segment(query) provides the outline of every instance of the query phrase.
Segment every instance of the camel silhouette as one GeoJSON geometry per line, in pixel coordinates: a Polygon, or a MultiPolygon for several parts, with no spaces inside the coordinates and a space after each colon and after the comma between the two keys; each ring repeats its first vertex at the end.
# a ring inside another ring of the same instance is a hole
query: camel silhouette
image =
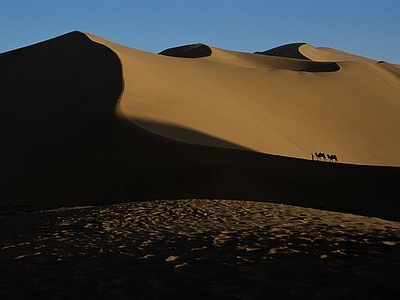
{"type": "Polygon", "coordinates": [[[321,153],[315,153],[315,158],[316,156],[317,160],[322,160],[326,161],[326,157],[324,153],[320,152],[321,153]]]}
{"type": "Polygon", "coordinates": [[[331,154],[327,154],[327,158],[332,162],[338,162],[337,156],[334,154],[329,155],[331,154]]]}

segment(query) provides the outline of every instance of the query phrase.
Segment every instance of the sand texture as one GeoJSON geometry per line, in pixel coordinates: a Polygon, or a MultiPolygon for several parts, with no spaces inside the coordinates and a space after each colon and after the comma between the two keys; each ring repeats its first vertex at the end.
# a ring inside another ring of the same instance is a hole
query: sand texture
{"type": "Polygon", "coordinates": [[[395,299],[400,291],[398,283],[400,263],[400,223],[353,215],[291,206],[248,201],[204,200],[170,200],[129,203],[99,207],[88,207],[56,210],[0,219],[1,235],[0,261],[1,299],[231,299],[395,299]]]}

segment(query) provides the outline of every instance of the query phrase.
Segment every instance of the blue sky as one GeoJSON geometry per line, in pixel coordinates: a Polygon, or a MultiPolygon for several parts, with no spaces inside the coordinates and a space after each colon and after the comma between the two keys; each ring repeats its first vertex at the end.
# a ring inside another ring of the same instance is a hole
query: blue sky
{"type": "Polygon", "coordinates": [[[261,51],[293,42],[307,42],[317,47],[325,46],[375,59],[400,64],[400,1],[395,0],[231,0],[71,0],[0,0],[0,52],[4,52],[48,39],[77,29],[95,34],[115,42],[138,49],[156,53],[170,47],[200,42],[213,46],[232,50],[248,52],[261,51]]]}

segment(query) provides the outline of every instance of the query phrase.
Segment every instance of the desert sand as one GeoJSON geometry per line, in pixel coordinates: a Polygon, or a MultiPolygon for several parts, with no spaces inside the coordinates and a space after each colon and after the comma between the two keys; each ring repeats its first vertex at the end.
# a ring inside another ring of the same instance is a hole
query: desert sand
{"type": "Polygon", "coordinates": [[[1,284],[0,295],[3,299],[235,299],[396,299],[400,290],[398,283],[400,262],[400,223],[385,221],[380,219],[292,206],[250,201],[204,200],[184,200],[151,201],[102,206],[61,209],[0,219],[1,234],[0,239],[1,284]]]}
{"type": "Polygon", "coordinates": [[[73,32],[31,46],[0,54],[0,142],[0,222],[1,292],[3,297],[14,299],[56,298],[60,299],[79,298],[128,299],[132,297],[155,299],[197,297],[201,298],[254,299],[265,297],[331,299],[349,297],[390,299],[399,292],[396,282],[399,277],[400,161],[400,65],[377,61],[329,48],[317,48],[305,43],[289,44],[270,50],[252,53],[235,52],[201,44],[174,47],[155,54],[119,45],[88,33],[73,32]],[[310,155],[320,151],[337,155],[339,162],[312,160],[310,155]]]}

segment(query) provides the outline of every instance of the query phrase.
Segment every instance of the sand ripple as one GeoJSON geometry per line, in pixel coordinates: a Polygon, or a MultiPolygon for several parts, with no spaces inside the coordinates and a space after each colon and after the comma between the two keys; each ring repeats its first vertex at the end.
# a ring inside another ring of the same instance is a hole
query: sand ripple
{"type": "Polygon", "coordinates": [[[1,285],[0,298],[14,297],[28,299],[39,297],[63,299],[80,298],[113,299],[125,299],[142,298],[149,299],[188,298],[261,299],[267,296],[282,299],[305,297],[312,299],[334,299],[346,297],[392,299],[399,293],[398,280],[400,276],[400,223],[365,217],[290,206],[248,201],[202,200],[181,200],[177,201],[157,201],[119,204],[102,207],[88,207],[64,209],[0,218],[0,273],[1,285]]]}

